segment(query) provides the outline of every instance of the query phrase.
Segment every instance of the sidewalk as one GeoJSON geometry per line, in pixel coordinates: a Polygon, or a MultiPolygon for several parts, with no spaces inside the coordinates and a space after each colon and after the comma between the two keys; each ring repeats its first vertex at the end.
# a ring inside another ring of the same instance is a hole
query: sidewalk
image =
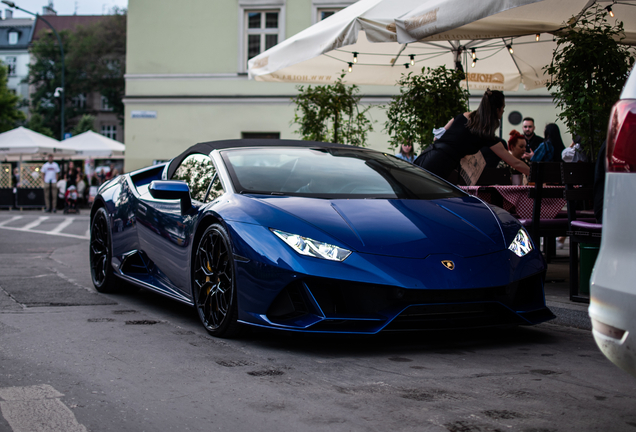
{"type": "Polygon", "coordinates": [[[564,249],[557,250],[557,256],[548,263],[545,285],[545,290],[546,304],[557,317],[551,323],[591,330],[591,323],[588,314],[588,304],[570,301],[569,272],[569,240],[565,241],[564,249]]]}

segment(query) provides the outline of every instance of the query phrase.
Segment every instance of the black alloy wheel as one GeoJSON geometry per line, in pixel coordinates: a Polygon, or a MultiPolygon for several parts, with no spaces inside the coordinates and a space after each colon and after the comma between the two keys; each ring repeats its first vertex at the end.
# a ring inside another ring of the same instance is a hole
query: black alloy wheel
{"type": "Polygon", "coordinates": [[[226,230],[221,225],[215,224],[207,228],[203,234],[197,246],[192,277],[193,296],[198,315],[206,330],[213,336],[229,338],[239,335],[241,327],[237,320],[238,315],[236,286],[234,276],[234,264],[232,251],[226,230]]]}
{"type": "Polygon", "coordinates": [[[98,209],[91,222],[90,237],[90,249],[89,254],[91,273],[93,283],[97,291],[104,293],[110,293],[119,291],[120,287],[119,281],[113,273],[111,262],[111,246],[110,235],[106,210],[103,208],[98,209]]]}

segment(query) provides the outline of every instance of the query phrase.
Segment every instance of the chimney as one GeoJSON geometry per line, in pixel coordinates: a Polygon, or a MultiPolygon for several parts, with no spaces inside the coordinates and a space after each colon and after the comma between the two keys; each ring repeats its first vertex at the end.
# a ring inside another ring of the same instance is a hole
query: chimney
{"type": "Polygon", "coordinates": [[[49,0],[48,4],[47,6],[43,6],[43,11],[42,15],[57,15],[57,13],[54,8],[52,0],[49,0]]]}
{"type": "Polygon", "coordinates": [[[5,19],[7,19],[8,20],[13,18],[13,13],[12,9],[5,9],[5,19]]]}

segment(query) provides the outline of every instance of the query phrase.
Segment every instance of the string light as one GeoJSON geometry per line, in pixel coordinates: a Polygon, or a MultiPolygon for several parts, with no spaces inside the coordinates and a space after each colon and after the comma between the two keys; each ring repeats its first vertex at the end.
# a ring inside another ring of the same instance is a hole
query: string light
{"type": "Polygon", "coordinates": [[[409,63],[405,63],[404,65],[406,69],[409,69],[410,64],[409,63]]]}
{"type": "Polygon", "coordinates": [[[414,62],[415,56],[416,55],[410,55],[410,65],[414,65],[415,61],[414,62]]]}
{"type": "Polygon", "coordinates": [[[476,58],[474,58],[472,62],[471,67],[474,68],[478,59],[476,58]]]}
{"type": "Polygon", "coordinates": [[[511,55],[512,54],[514,53],[514,51],[511,45],[510,44],[506,46],[506,49],[507,47],[511,55]]]}
{"type": "Polygon", "coordinates": [[[473,61],[475,58],[476,60],[476,51],[473,47],[473,49],[471,49],[471,53],[473,61]]]}
{"type": "Polygon", "coordinates": [[[613,12],[611,5],[605,8],[609,13],[609,14],[612,18],[616,15],[613,12]]]}
{"type": "Polygon", "coordinates": [[[537,43],[540,39],[540,35],[538,32],[535,36],[535,41],[537,41],[537,43]]]}
{"type": "Polygon", "coordinates": [[[348,72],[352,72],[352,68],[353,64],[354,63],[350,62],[348,64],[348,72]]]}
{"type": "Polygon", "coordinates": [[[357,55],[358,57],[358,52],[353,52],[353,63],[357,63],[358,58],[357,55]]]}

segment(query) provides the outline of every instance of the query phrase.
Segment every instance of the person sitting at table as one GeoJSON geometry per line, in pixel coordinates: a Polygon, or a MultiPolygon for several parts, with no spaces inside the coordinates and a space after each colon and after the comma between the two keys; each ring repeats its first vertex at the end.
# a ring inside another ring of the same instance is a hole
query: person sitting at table
{"type": "Polygon", "coordinates": [[[511,156],[522,164],[527,168],[527,172],[518,169],[512,166],[503,160],[499,163],[498,168],[509,168],[512,175],[519,174],[523,174],[527,177],[529,174],[529,167],[528,163],[525,159],[529,155],[526,151],[527,148],[524,136],[519,132],[514,129],[510,131],[510,137],[508,141],[508,151],[511,156]]]}
{"type": "Polygon", "coordinates": [[[560,130],[556,124],[552,123],[546,126],[544,133],[544,141],[538,146],[530,160],[533,162],[560,162],[561,158],[561,153],[565,148],[561,138],[560,130]]]}
{"type": "Polygon", "coordinates": [[[445,179],[449,179],[452,172],[459,167],[461,159],[465,156],[477,153],[482,147],[487,146],[498,156],[512,167],[529,176],[529,168],[526,164],[512,156],[504,147],[495,136],[495,132],[499,126],[505,107],[505,97],[501,91],[487,89],[483,96],[477,111],[468,112],[458,115],[445,126],[446,132],[430,146],[415,160],[415,164],[445,179]]]}
{"type": "MultiPolygon", "coordinates": [[[[529,165],[525,159],[529,153],[526,153],[526,145],[524,136],[519,132],[514,129],[510,131],[510,136],[508,142],[508,152],[512,157],[521,162],[528,168],[526,176],[529,174],[529,165]]],[[[517,167],[512,165],[508,163],[503,159],[499,164],[499,168],[505,167],[509,167],[518,172],[525,173],[524,171],[517,169],[517,167]]]]}

